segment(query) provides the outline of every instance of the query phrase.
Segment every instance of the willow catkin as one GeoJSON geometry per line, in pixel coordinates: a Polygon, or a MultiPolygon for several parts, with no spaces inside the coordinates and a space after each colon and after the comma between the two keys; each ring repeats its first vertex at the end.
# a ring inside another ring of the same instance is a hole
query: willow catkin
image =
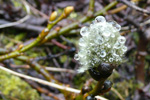
{"type": "Polygon", "coordinates": [[[127,51],[127,47],[125,46],[125,42],[126,40],[124,36],[121,36],[119,32],[121,28],[121,26],[114,21],[106,21],[104,17],[103,16],[100,16],[96,17],[92,24],[88,27],[82,27],[80,31],[81,36],[82,36],[79,41],[79,50],[77,54],[75,54],[75,60],[78,60],[81,66],[78,70],[78,72],[83,72],[87,70],[92,67],[97,67],[102,63],[108,63],[113,65],[117,65],[123,62],[123,56],[126,51],[127,51]]]}

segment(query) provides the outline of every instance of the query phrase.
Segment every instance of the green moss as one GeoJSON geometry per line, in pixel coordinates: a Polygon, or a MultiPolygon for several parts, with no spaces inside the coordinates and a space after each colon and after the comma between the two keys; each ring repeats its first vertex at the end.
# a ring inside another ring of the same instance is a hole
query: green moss
{"type": "Polygon", "coordinates": [[[67,61],[67,56],[65,55],[61,56],[60,59],[61,63],[65,63],[63,62],[67,61]]]}
{"type": "Polygon", "coordinates": [[[19,99],[20,100],[41,100],[41,98],[35,89],[33,89],[25,82],[18,77],[6,72],[2,70],[0,70],[0,90],[6,97],[6,95],[10,97],[19,99]]]}
{"type": "Polygon", "coordinates": [[[26,33],[21,33],[17,35],[15,35],[15,40],[21,41],[22,40],[26,37],[26,33]]]}
{"type": "Polygon", "coordinates": [[[82,74],[78,74],[74,76],[73,82],[75,86],[75,88],[81,89],[86,81],[86,80],[90,79],[90,75],[87,73],[89,72],[82,74]]]}

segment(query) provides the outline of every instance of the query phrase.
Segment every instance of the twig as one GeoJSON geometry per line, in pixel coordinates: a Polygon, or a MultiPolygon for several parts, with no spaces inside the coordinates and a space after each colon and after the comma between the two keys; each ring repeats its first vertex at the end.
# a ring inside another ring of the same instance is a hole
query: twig
{"type": "Polygon", "coordinates": [[[110,14],[114,14],[119,12],[127,8],[127,6],[125,5],[123,5],[110,11],[109,12],[110,14]]]}
{"type": "Polygon", "coordinates": [[[3,37],[4,37],[10,41],[11,42],[18,44],[20,44],[24,43],[18,40],[13,39],[4,35],[3,37]]]}
{"type": "MultiPolygon", "coordinates": [[[[15,28],[28,30],[38,32],[34,34],[36,34],[36,35],[42,31],[45,27],[41,26],[33,25],[26,23],[20,23],[18,26],[18,24],[14,26],[10,26],[12,27],[16,27],[15,28]]],[[[10,22],[5,20],[1,20],[0,18],[0,24],[8,24],[12,22],[10,22]]]]}
{"type": "Polygon", "coordinates": [[[117,1],[113,1],[115,2],[112,2],[105,7],[103,7],[105,8],[95,13],[94,17],[98,16],[99,15],[105,14],[107,11],[119,3],[117,1]]]}
{"type": "Polygon", "coordinates": [[[73,50],[71,49],[67,50],[64,50],[64,51],[57,54],[54,54],[54,55],[50,53],[46,56],[42,56],[34,58],[29,59],[31,60],[33,60],[37,61],[41,60],[45,60],[50,59],[48,60],[59,57],[70,52],[73,52],[73,50]]]}
{"type": "Polygon", "coordinates": [[[55,39],[52,39],[51,42],[59,47],[63,49],[70,49],[71,47],[66,46],[60,43],[55,39]]]}
{"type": "Polygon", "coordinates": [[[140,26],[144,26],[145,25],[150,24],[150,19],[148,19],[148,20],[142,23],[140,23],[140,26]]]}
{"type": "Polygon", "coordinates": [[[1,25],[0,24],[0,29],[3,28],[14,26],[22,23],[28,19],[29,19],[29,17],[31,16],[27,15],[25,17],[15,22],[5,24],[1,25]]]}
{"type": "MultiPolygon", "coordinates": [[[[65,72],[75,74],[76,72],[74,70],[62,68],[50,67],[46,67],[44,68],[48,71],[61,72],[65,72]]],[[[11,67],[16,68],[20,68],[29,69],[31,67],[28,65],[17,65],[11,64],[11,67]]]]}
{"type": "Polygon", "coordinates": [[[98,100],[109,100],[100,96],[96,96],[94,97],[98,100]]]}
{"type": "Polygon", "coordinates": [[[89,11],[92,11],[94,14],[94,9],[95,5],[94,7],[95,3],[95,0],[90,0],[89,7],[89,11]]]}
{"type": "Polygon", "coordinates": [[[0,55],[3,54],[5,54],[9,52],[7,49],[1,48],[0,49],[0,55]]]}
{"type": "Polygon", "coordinates": [[[61,99],[57,97],[57,96],[46,89],[45,88],[41,88],[38,84],[32,81],[28,80],[25,79],[25,81],[29,83],[31,86],[32,87],[36,89],[36,90],[49,96],[55,99],[56,100],[61,100],[61,99]]]}
{"type": "Polygon", "coordinates": [[[65,86],[60,85],[50,82],[40,79],[36,78],[26,75],[19,73],[16,72],[1,66],[0,65],[0,69],[1,69],[14,75],[27,79],[37,82],[41,84],[42,84],[53,87],[59,89],[69,91],[69,92],[80,93],[80,90],[75,89],[65,86]]]}
{"type": "Polygon", "coordinates": [[[133,4],[133,3],[126,0],[118,0],[118,1],[123,3],[128,6],[134,9],[143,13],[145,13],[149,15],[150,13],[150,11],[143,9],[133,4]]]}
{"type": "Polygon", "coordinates": [[[18,68],[29,69],[31,67],[28,65],[19,65],[11,64],[9,65],[13,68],[18,68]]]}
{"type": "Polygon", "coordinates": [[[50,67],[46,67],[45,66],[46,70],[51,71],[60,72],[64,72],[73,73],[74,75],[75,71],[74,70],[61,68],[50,67]]]}
{"type": "Polygon", "coordinates": [[[50,76],[50,72],[49,74],[48,71],[43,67],[36,62],[34,60],[33,62],[29,60],[29,57],[25,56],[18,56],[20,57],[16,57],[16,59],[24,62],[28,63],[32,69],[33,69],[44,76],[46,80],[50,81],[55,79],[54,78],[51,74],[50,76]]]}
{"type": "Polygon", "coordinates": [[[11,95],[6,95],[0,92],[0,97],[3,97],[0,99],[4,100],[8,100],[8,99],[11,100],[17,100],[19,99],[9,96],[11,95]],[[7,98],[7,99],[6,99],[6,98],[7,98]]]}
{"type": "Polygon", "coordinates": [[[89,7],[87,14],[87,17],[92,17],[94,13],[95,1],[96,0],[90,0],[89,7]]]}
{"type": "MultiPolygon", "coordinates": [[[[55,82],[60,84],[62,83],[60,83],[49,73],[48,72],[45,67],[43,67],[36,62],[31,60],[29,57],[25,56],[18,56],[20,57],[16,57],[16,59],[21,61],[25,62],[31,66],[26,65],[26,68],[30,68],[30,67],[34,69],[36,71],[44,76],[46,80],[51,81],[51,80],[55,80],[55,82]]],[[[47,67],[48,69],[53,71],[64,72],[75,73],[75,71],[67,69],[58,68],[57,70],[57,68],[47,67]]],[[[5,49],[1,49],[0,47],[0,54],[6,54],[6,52],[9,52],[5,49]]],[[[59,53],[57,56],[56,54],[56,57],[60,55],[59,53]]],[[[14,66],[13,64],[12,67],[14,66]]],[[[16,65],[15,67],[17,67],[16,65]]],[[[20,69],[20,66],[19,67],[20,69]]]]}
{"type": "Polygon", "coordinates": [[[45,14],[41,12],[35,8],[27,2],[24,0],[25,3],[29,6],[33,13],[37,13],[44,17],[46,19],[50,19],[48,18],[50,17],[45,14]]]}
{"type": "Polygon", "coordinates": [[[30,14],[30,10],[31,11],[29,6],[25,0],[21,0],[22,2],[25,6],[27,13],[28,14],[30,14]]]}
{"type": "Polygon", "coordinates": [[[128,31],[124,31],[119,34],[122,35],[122,36],[132,31],[130,30],[126,30],[128,31]]]}
{"type": "MultiPolygon", "coordinates": [[[[48,71],[43,67],[36,62],[34,61],[30,61],[30,58],[26,56],[18,56],[20,57],[16,57],[16,59],[21,61],[25,62],[30,65],[30,67],[34,69],[36,71],[44,76],[46,80],[51,81],[51,79],[55,80],[53,76],[52,75],[51,76],[49,72],[48,74],[48,71]]],[[[0,47],[0,54],[6,54],[8,51],[5,49],[1,49],[0,47]]],[[[58,80],[54,81],[57,82],[57,81],[58,80]]]]}
{"type": "MultiPolygon", "coordinates": [[[[137,29],[142,31],[140,26],[139,22],[138,22],[133,18],[130,16],[125,17],[125,20],[129,22],[137,28],[137,29]]],[[[125,16],[126,15],[122,13],[121,14],[125,16]]]]}
{"type": "Polygon", "coordinates": [[[112,87],[111,89],[120,99],[121,100],[125,100],[117,90],[112,87]]]}
{"type": "MultiPolygon", "coordinates": [[[[111,14],[114,14],[119,12],[127,8],[127,5],[123,5],[121,6],[116,8],[108,12],[111,14]]],[[[136,2],[140,0],[131,0],[132,2],[136,2]]]]}
{"type": "Polygon", "coordinates": [[[29,16],[30,12],[30,9],[28,5],[23,1],[25,0],[22,0],[22,1],[25,6],[27,13],[27,15],[21,19],[15,22],[10,23],[6,24],[0,25],[0,29],[3,28],[14,26],[22,23],[28,19],[29,19],[30,15],[29,16]]]}

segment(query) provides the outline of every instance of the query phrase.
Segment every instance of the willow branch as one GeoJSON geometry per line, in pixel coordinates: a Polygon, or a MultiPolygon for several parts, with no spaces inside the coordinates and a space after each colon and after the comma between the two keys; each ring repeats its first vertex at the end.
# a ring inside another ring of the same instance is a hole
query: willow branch
{"type": "Polygon", "coordinates": [[[53,31],[48,34],[43,41],[43,43],[56,37],[62,35],[66,34],[70,31],[74,29],[75,29],[79,28],[79,24],[82,23],[84,23],[97,16],[105,14],[108,10],[115,6],[115,5],[119,2],[115,1],[109,4],[101,10],[96,12],[93,16],[94,17],[90,17],[86,16],[81,19],[77,22],[75,22],[67,26],[62,28],[58,31],[53,31]]]}
{"type": "MultiPolygon", "coordinates": [[[[34,47],[39,44],[39,43],[43,41],[43,40],[47,35],[50,31],[54,25],[55,25],[60,21],[65,18],[73,11],[73,7],[66,7],[60,17],[57,18],[59,19],[54,20],[56,21],[51,22],[46,26],[48,27],[44,29],[34,41],[27,45],[23,46],[18,50],[18,49],[8,54],[0,56],[0,61],[6,60],[7,59],[16,57],[22,55],[22,53],[34,47]]],[[[54,17],[58,17],[56,16],[51,15],[50,17],[53,16],[54,17]]]]}

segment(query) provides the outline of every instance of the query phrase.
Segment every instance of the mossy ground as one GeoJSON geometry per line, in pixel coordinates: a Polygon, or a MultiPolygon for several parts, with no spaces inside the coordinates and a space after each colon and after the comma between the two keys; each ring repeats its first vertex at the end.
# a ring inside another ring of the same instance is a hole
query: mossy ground
{"type": "Polygon", "coordinates": [[[41,98],[35,89],[33,89],[24,81],[18,77],[11,74],[2,70],[0,70],[0,91],[3,95],[4,96],[0,95],[0,99],[4,99],[5,98],[7,100],[12,100],[12,98],[15,98],[15,100],[41,100],[41,98]]]}

